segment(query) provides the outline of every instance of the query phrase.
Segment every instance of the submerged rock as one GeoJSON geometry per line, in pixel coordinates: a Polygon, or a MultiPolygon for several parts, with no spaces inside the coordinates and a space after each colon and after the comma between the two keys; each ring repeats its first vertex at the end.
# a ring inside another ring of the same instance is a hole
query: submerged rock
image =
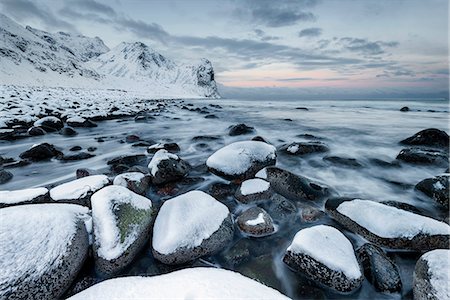
{"type": "Polygon", "coordinates": [[[403,107],[399,110],[402,112],[406,112],[410,111],[410,108],[406,106],[404,107],[403,107]]]}
{"type": "Polygon", "coordinates": [[[70,286],[81,268],[88,254],[89,241],[87,227],[91,222],[87,208],[76,205],[62,204],[33,204],[4,208],[0,209],[0,270],[0,299],[59,299],[70,286]]]}
{"type": "Polygon", "coordinates": [[[57,158],[62,156],[63,154],[52,145],[47,143],[43,143],[35,145],[34,145],[29,149],[20,154],[19,157],[24,159],[28,159],[33,161],[37,161],[46,160],[56,157],[57,158]]]}
{"type": "Polygon", "coordinates": [[[71,137],[69,136],[74,136],[78,134],[73,128],[69,127],[65,127],[60,130],[60,134],[64,136],[71,137]]]}
{"type": "Polygon", "coordinates": [[[105,175],[93,175],[84,177],[59,185],[55,187],[50,190],[50,196],[54,201],[68,203],[73,203],[91,207],[90,206],[90,196],[95,192],[99,190],[110,183],[108,177],[105,175]]]}
{"type": "Polygon", "coordinates": [[[428,178],[423,180],[416,185],[415,188],[434,200],[441,205],[447,209],[449,209],[449,188],[450,174],[445,174],[431,178],[428,178]]]}
{"type": "Polygon", "coordinates": [[[449,144],[449,138],[448,134],[444,131],[434,128],[430,128],[421,131],[408,138],[404,139],[400,143],[405,145],[420,146],[426,146],[446,149],[448,152],[449,144]]]}
{"type": "Polygon", "coordinates": [[[199,191],[192,191],[171,199],[164,202],[156,218],[153,230],[153,254],[156,259],[166,264],[180,264],[191,261],[203,256],[212,254],[222,249],[232,240],[233,234],[233,226],[230,213],[227,207],[206,193],[199,191]]]}
{"type": "Polygon", "coordinates": [[[166,150],[158,150],[153,157],[148,166],[150,173],[152,176],[152,182],[157,185],[179,180],[188,174],[190,167],[188,163],[180,158],[175,154],[170,153],[166,150]]]}
{"type": "Polygon", "coordinates": [[[0,184],[3,184],[9,181],[13,178],[13,174],[10,172],[6,170],[2,169],[0,169],[0,184]]]}
{"type": "Polygon", "coordinates": [[[446,249],[438,249],[426,253],[420,257],[416,264],[414,273],[413,288],[414,299],[419,300],[439,300],[450,299],[450,288],[449,284],[450,280],[449,272],[450,268],[450,250],[446,249]]]}
{"type": "Polygon", "coordinates": [[[281,147],[280,150],[289,155],[305,155],[309,154],[318,153],[328,152],[330,150],[329,149],[326,145],[321,142],[317,141],[314,141],[310,142],[295,142],[281,147]]]}
{"type": "Polygon", "coordinates": [[[398,268],[392,260],[384,253],[382,249],[372,244],[367,243],[357,249],[357,255],[364,271],[365,277],[374,285],[376,289],[382,292],[397,292],[401,291],[402,285],[401,279],[398,268]]]}
{"type": "Polygon", "coordinates": [[[35,188],[19,190],[9,191],[0,191],[0,208],[17,205],[40,203],[46,202],[50,201],[48,189],[42,187],[40,188],[35,188]]]}
{"type": "Polygon", "coordinates": [[[332,198],[327,200],[325,207],[329,215],[352,231],[359,234],[368,240],[380,246],[395,249],[404,249],[422,251],[448,247],[450,240],[450,227],[448,224],[420,215],[380,203],[368,200],[341,198],[332,198]]]}
{"type": "Polygon", "coordinates": [[[148,240],[152,215],[152,204],[151,200],[135,193],[122,186],[115,185],[108,186],[94,193],[91,198],[93,223],[94,227],[94,246],[95,262],[97,270],[102,273],[108,275],[115,274],[130,264],[148,240]]]}
{"type": "Polygon", "coordinates": [[[272,218],[270,216],[266,211],[258,207],[253,207],[248,209],[238,216],[237,221],[238,226],[241,231],[251,236],[257,237],[271,235],[275,230],[272,218]]]}
{"type": "Polygon", "coordinates": [[[32,126],[34,127],[29,128],[28,131],[27,131],[30,136],[38,136],[45,135],[46,133],[44,129],[40,127],[32,126]]]}
{"type": "Polygon", "coordinates": [[[123,173],[116,176],[113,181],[113,184],[125,187],[134,192],[141,195],[144,195],[149,186],[151,179],[150,177],[140,172],[126,172],[128,173],[123,173]]]}
{"type": "Polygon", "coordinates": [[[351,243],[341,232],[333,227],[325,225],[318,225],[313,227],[302,229],[295,236],[291,244],[287,249],[285,254],[283,260],[289,267],[295,271],[303,274],[312,280],[320,284],[342,293],[349,293],[354,291],[360,287],[363,281],[363,277],[351,243]]]}
{"type": "Polygon", "coordinates": [[[279,194],[289,199],[297,201],[311,200],[313,201],[322,199],[328,195],[328,190],[306,178],[276,167],[267,167],[256,174],[257,177],[265,179],[269,182],[272,189],[279,194]]]}
{"type": "Polygon", "coordinates": [[[53,116],[47,116],[35,121],[33,125],[37,127],[41,127],[48,132],[57,131],[58,131],[63,128],[64,125],[62,121],[59,119],[53,116]]]}
{"type": "Polygon", "coordinates": [[[90,153],[84,152],[80,152],[75,154],[69,155],[63,155],[60,159],[60,160],[65,161],[74,161],[88,159],[94,157],[95,155],[90,153]]]}
{"type": "Polygon", "coordinates": [[[270,183],[264,180],[259,178],[250,179],[243,181],[240,187],[236,191],[235,196],[238,201],[242,203],[249,203],[257,201],[270,199],[273,193],[272,189],[270,187],[270,183]]]}
{"type": "Polygon", "coordinates": [[[276,149],[271,145],[257,141],[242,141],[233,143],[222,148],[217,151],[208,158],[206,162],[209,170],[213,173],[228,180],[244,180],[253,177],[258,171],[267,166],[274,165],[276,162],[276,149]]]}
{"type": "Polygon", "coordinates": [[[448,154],[444,152],[438,150],[417,148],[407,148],[401,150],[399,154],[397,155],[396,159],[409,163],[416,164],[433,164],[443,166],[448,166],[448,154]]]}
{"type": "Polygon", "coordinates": [[[241,124],[234,125],[230,127],[229,131],[229,135],[232,136],[242,135],[247,134],[254,133],[254,128],[246,125],[246,124],[241,123],[241,124]]]}
{"type": "Polygon", "coordinates": [[[335,165],[341,166],[355,168],[359,168],[364,166],[359,162],[359,161],[354,158],[343,157],[333,156],[327,156],[322,159],[324,160],[331,163],[335,165]]]}

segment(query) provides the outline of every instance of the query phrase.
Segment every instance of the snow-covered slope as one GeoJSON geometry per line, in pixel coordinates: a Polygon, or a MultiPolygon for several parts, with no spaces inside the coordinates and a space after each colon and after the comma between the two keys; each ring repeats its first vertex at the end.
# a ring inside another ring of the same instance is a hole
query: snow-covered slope
{"type": "Polygon", "coordinates": [[[193,65],[178,64],[160,54],[141,42],[129,43],[122,43],[110,50],[99,37],[93,38],[59,32],[54,34],[29,27],[25,28],[0,13],[0,84],[27,86],[86,88],[91,89],[118,89],[146,93],[147,97],[165,95],[169,97],[178,97],[183,94],[186,98],[207,97],[219,98],[211,63],[206,58],[193,65]]]}

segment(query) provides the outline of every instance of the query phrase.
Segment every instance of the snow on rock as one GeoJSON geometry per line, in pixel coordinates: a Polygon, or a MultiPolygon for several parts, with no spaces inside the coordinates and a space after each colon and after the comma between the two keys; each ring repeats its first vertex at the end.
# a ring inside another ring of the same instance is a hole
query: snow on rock
{"type": "Polygon", "coordinates": [[[34,122],[33,125],[36,127],[41,127],[45,129],[47,131],[57,131],[63,128],[63,122],[59,119],[53,116],[46,116],[48,117],[44,117],[34,122]]]}
{"type": "Polygon", "coordinates": [[[161,184],[169,182],[178,180],[184,177],[188,173],[189,169],[189,164],[183,160],[179,158],[176,154],[173,154],[164,149],[161,149],[156,152],[152,158],[148,166],[150,172],[153,177],[152,182],[155,184],[161,184]]]}
{"type": "Polygon", "coordinates": [[[414,299],[421,300],[450,300],[450,272],[449,274],[450,266],[450,250],[446,249],[438,249],[426,253],[417,261],[414,273],[414,280],[413,287],[414,299]]]}
{"type": "Polygon", "coordinates": [[[415,188],[434,200],[448,210],[449,208],[449,203],[450,193],[449,189],[450,183],[450,174],[444,174],[430,178],[427,178],[423,180],[416,184],[415,188]]]}
{"type": "Polygon", "coordinates": [[[235,195],[236,199],[243,203],[248,203],[257,201],[270,199],[273,193],[272,189],[270,187],[270,183],[264,180],[259,178],[250,179],[243,181],[240,187],[236,191],[235,195]]]}
{"type": "Polygon", "coordinates": [[[61,184],[55,187],[50,190],[50,196],[54,201],[69,202],[90,206],[88,199],[93,193],[100,189],[109,184],[109,178],[105,175],[92,175],[61,184]]]}
{"type": "Polygon", "coordinates": [[[152,204],[151,200],[135,193],[122,186],[112,185],[103,188],[92,195],[91,200],[94,231],[94,250],[96,258],[96,267],[101,273],[110,274],[116,273],[128,265],[145,244],[149,236],[152,210],[152,204]]]}
{"type": "Polygon", "coordinates": [[[134,192],[141,195],[145,193],[148,187],[150,182],[150,178],[144,174],[140,172],[126,172],[128,173],[123,173],[116,176],[113,181],[113,184],[125,187],[134,192]]]}
{"type": "Polygon", "coordinates": [[[257,237],[266,236],[271,234],[275,232],[275,229],[272,218],[270,216],[266,211],[258,207],[253,207],[248,209],[238,216],[236,221],[239,228],[242,232],[251,236],[257,237]]]}
{"type": "Polygon", "coordinates": [[[448,247],[450,236],[450,226],[447,224],[428,217],[420,215],[388,205],[368,200],[337,198],[333,198],[326,201],[326,208],[330,215],[339,222],[370,241],[385,247],[402,249],[429,250],[439,248],[448,247]]]}
{"type": "Polygon", "coordinates": [[[289,299],[281,293],[254,280],[246,277],[235,272],[221,269],[211,268],[189,268],[163,275],[148,277],[125,277],[107,280],[93,286],[68,299],[74,300],[103,299],[146,299],[150,297],[154,299],[248,299],[289,299]]]}
{"type": "Polygon", "coordinates": [[[213,253],[222,248],[233,238],[233,226],[230,213],[227,207],[209,195],[201,191],[191,191],[164,202],[156,218],[153,230],[153,253],[156,259],[168,264],[178,264],[193,260],[202,256],[213,253]]]}
{"type": "Polygon", "coordinates": [[[287,249],[285,254],[283,260],[289,267],[296,271],[304,274],[313,280],[337,291],[346,293],[354,291],[361,286],[363,278],[352,244],[340,231],[333,227],[325,225],[318,225],[300,230],[295,236],[291,244],[287,249]]]}
{"type": "Polygon", "coordinates": [[[4,208],[0,209],[0,299],[57,299],[61,297],[77,275],[83,264],[88,254],[89,243],[87,225],[92,221],[88,214],[89,210],[85,207],[69,204],[31,204],[4,208]]]}
{"type": "Polygon", "coordinates": [[[38,188],[33,188],[20,190],[8,191],[0,191],[0,208],[8,206],[23,204],[37,203],[42,202],[48,201],[49,199],[48,189],[43,187],[38,188]]]}
{"type": "Polygon", "coordinates": [[[206,162],[208,168],[211,172],[228,180],[243,179],[247,179],[252,177],[261,169],[267,166],[274,165],[276,162],[276,151],[275,147],[266,143],[258,141],[241,141],[233,143],[222,148],[217,151],[208,158],[206,162]]]}

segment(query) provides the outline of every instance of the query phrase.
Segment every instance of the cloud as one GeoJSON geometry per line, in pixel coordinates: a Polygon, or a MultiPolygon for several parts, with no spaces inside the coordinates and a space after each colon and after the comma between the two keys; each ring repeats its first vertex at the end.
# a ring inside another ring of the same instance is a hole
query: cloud
{"type": "Polygon", "coordinates": [[[322,33],[322,29],[317,27],[310,27],[312,28],[307,28],[300,31],[298,35],[300,37],[317,37],[321,35],[322,33]]]}
{"type": "Polygon", "coordinates": [[[49,28],[58,28],[71,31],[72,32],[78,32],[73,25],[57,17],[53,14],[49,8],[42,4],[37,5],[33,2],[28,0],[2,0],[0,3],[2,7],[2,10],[6,12],[15,19],[20,22],[27,21],[31,19],[35,19],[41,22],[49,28]]]}
{"type": "Polygon", "coordinates": [[[347,37],[339,38],[339,43],[347,50],[353,52],[357,52],[362,53],[368,55],[379,55],[385,53],[385,48],[390,48],[398,46],[398,42],[393,41],[389,42],[377,41],[373,42],[366,39],[358,38],[347,37]]]}
{"type": "Polygon", "coordinates": [[[280,38],[276,36],[271,36],[266,34],[263,30],[259,29],[255,29],[254,32],[257,37],[262,41],[268,41],[279,40],[280,38]]]}

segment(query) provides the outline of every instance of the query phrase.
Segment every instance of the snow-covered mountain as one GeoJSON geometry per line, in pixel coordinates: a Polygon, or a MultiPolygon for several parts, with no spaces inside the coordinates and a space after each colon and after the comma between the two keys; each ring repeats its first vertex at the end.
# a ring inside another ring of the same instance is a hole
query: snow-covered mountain
{"type": "Polygon", "coordinates": [[[97,89],[118,89],[145,93],[150,97],[211,97],[215,98],[219,96],[214,78],[214,73],[211,63],[204,58],[194,65],[177,64],[141,42],[131,43],[122,43],[110,50],[99,37],[93,38],[61,32],[53,34],[27,26],[23,27],[0,13],[0,84],[28,86],[65,87],[97,89]]]}

